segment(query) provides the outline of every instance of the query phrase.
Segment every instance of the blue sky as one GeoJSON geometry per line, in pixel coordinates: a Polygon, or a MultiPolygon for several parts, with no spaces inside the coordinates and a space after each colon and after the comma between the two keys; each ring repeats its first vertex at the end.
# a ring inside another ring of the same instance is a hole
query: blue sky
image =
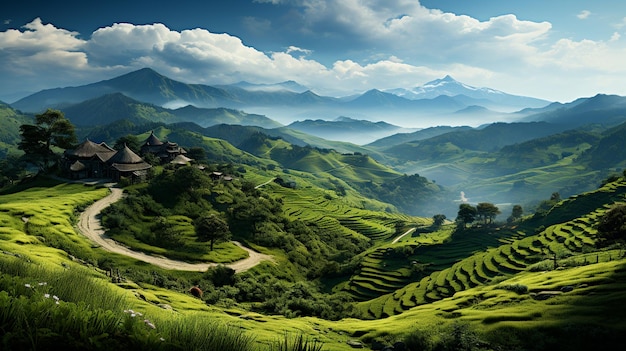
{"type": "Polygon", "coordinates": [[[66,1],[56,2],[36,0],[3,5],[0,15],[0,100],[11,102],[27,93],[49,88],[80,85],[114,77],[144,67],[151,67],[168,77],[190,83],[223,84],[244,80],[256,83],[269,83],[294,80],[323,95],[345,96],[371,89],[410,88],[449,74],[466,84],[497,89],[510,93],[564,102],[601,93],[626,95],[626,36],[626,2],[603,0],[596,1],[564,0],[543,1],[447,0],[306,0],[126,1],[112,0],[105,2],[66,1]]]}

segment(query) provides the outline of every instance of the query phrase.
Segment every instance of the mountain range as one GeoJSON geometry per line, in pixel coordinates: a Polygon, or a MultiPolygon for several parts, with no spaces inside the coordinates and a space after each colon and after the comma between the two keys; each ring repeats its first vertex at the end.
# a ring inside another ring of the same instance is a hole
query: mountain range
{"type": "Polygon", "coordinates": [[[292,81],[275,84],[253,84],[244,82],[228,85],[213,86],[198,84],[188,84],[168,78],[149,68],[144,68],[124,75],[83,86],[47,89],[25,97],[11,104],[16,109],[30,113],[38,113],[50,107],[61,108],[112,93],[120,93],[138,101],[162,107],[174,109],[190,105],[200,108],[219,108],[242,109],[249,113],[264,114],[286,125],[298,119],[333,119],[340,115],[373,121],[381,120],[407,127],[427,126],[441,122],[474,125],[521,117],[504,113],[525,108],[539,108],[548,105],[548,101],[506,94],[492,89],[472,87],[459,82],[448,76],[408,91],[396,90],[389,92],[374,89],[356,96],[340,98],[319,95],[292,81]],[[494,113],[484,113],[490,109],[494,113]]]}

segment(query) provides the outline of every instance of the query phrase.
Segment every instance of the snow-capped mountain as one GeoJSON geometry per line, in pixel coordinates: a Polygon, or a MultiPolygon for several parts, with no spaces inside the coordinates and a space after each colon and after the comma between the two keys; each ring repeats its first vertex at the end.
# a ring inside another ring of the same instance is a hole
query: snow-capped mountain
{"type": "Polygon", "coordinates": [[[487,103],[482,103],[483,106],[494,109],[513,109],[531,106],[541,107],[546,106],[549,102],[544,100],[528,97],[512,95],[490,88],[480,88],[468,85],[458,81],[447,74],[444,78],[431,81],[419,86],[409,89],[400,88],[387,90],[385,92],[413,100],[430,99],[443,95],[450,96],[464,96],[487,103]]]}

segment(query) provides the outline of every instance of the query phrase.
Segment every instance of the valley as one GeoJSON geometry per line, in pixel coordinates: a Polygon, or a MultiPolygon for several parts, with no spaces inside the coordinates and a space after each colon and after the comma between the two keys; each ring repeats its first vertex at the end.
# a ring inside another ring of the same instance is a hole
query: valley
{"type": "Polygon", "coordinates": [[[46,90],[0,106],[0,322],[3,349],[99,349],[346,350],[357,348],[403,350],[510,350],[587,349],[598,345],[621,346],[625,294],[623,213],[626,191],[625,119],[626,97],[598,95],[564,104],[500,94],[500,100],[490,100],[490,90],[469,87],[447,76],[412,91],[369,91],[357,97],[338,99],[319,96],[292,82],[276,90],[247,83],[214,87],[180,83],[147,68],[116,78],[84,86],[46,90]],[[41,109],[56,113],[75,130],[75,143],[99,150],[86,154],[53,143],[43,155],[25,143],[25,125],[43,128],[41,109]],[[92,181],[92,175],[115,174],[115,187],[92,181]],[[279,122],[273,117],[297,110],[308,117],[279,122]],[[466,123],[438,124],[456,112],[466,123]],[[257,114],[257,108],[278,113],[257,114]],[[391,116],[376,123],[374,116],[391,116]]]}

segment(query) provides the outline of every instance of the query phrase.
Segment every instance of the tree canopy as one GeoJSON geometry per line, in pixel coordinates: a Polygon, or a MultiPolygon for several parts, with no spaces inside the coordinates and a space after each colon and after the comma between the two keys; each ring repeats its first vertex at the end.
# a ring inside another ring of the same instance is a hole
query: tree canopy
{"type": "Polygon", "coordinates": [[[477,215],[477,209],[473,206],[469,204],[465,203],[459,205],[459,210],[457,216],[457,222],[462,223],[463,227],[464,228],[475,220],[477,215]]]}
{"type": "Polygon", "coordinates": [[[598,225],[598,231],[601,245],[606,245],[616,241],[623,241],[626,237],[626,204],[618,204],[604,214],[598,225]]]}
{"type": "Polygon", "coordinates": [[[24,151],[26,160],[37,165],[41,170],[45,170],[50,166],[50,162],[56,161],[58,156],[51,147],[66,149],[72,148],[77,141],[73,124],[67,119],[61,111],[49,109],[45,112],[35,116],[35,125],[25,124],[20,126],[20,133],[21,139],[18,148],[24,151]]]}
{"type": "Polygon", "coordinates": [[[477,207],[476,205],[477,216],[483,220],[484,224],[492,223],[496,216],[501,213],[498,207],[491,203],[478,203],[477,207]]]}
{"type": "Polygon", "coordinates": [[[212,252],[215,241],[225,241],[229,239],[231,235],[227,222],[215,214],[208,214],[200,217],[195,220],[195,228],[198,239],[202,241],[210,241],[210,249],[212,252]]]}

